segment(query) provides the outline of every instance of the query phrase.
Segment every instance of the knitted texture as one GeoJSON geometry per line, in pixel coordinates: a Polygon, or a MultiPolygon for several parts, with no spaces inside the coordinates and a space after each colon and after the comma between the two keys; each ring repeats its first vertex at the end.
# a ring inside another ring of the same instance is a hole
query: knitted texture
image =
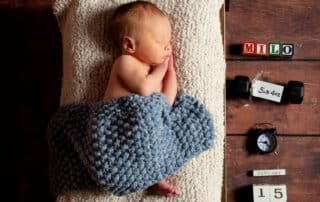
{"type": "Polygon", "coordinates": [[[184,95],[178,96],[172,108],[163,94],[158,93],[145,97],[134,94],[108,102],[103,101],[68,105],[59,109],[50,122],[48,129],[51,169],[50,167],[52,191],[57,195],[65,192],[93,186],[94,182],[99,186],[116,195],[125,195],[150,186],[169,176],[193,157],[213,146],[213,121],[205,106],[191,96],[184,95]]]}
{"type": "MultiPolygon", "coordinates": [[[[86,202],[90,201],[99,202],[216,202],[222,202],[223,185],[225,121],[224,110],[225,59],[224,57],[221,30],[223,22],[220,17],[220,13],[224,0],[150,0],[169,15],[172,26],[172,40],[174,59],[174,66],[177,73],[179,89],[184,92],[202,101],[214,117],[215,135],[214,148],[197,156],[168,178],[180,188],[183,194],[173,198],[147,194],[145,191],[139,191],[124,197],[118,197],[108,192],[103,192],[96,188],[90,189],[84,189],[59,195],[55,201],[60,202],[86,202]]],[[[114,8],[131,0],[55,0],[53,10],[59,24],[62,37],[63,53],[63,73],[60,105],[86,101],[98,101],[104,93],[113,61],[113,55],[105,36],[105,30],[108,19],[114,8]]]]}

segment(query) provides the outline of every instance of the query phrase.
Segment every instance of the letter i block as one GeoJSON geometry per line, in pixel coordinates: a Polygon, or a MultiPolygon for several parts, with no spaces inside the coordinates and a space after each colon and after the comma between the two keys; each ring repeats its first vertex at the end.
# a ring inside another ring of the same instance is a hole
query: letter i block
{"type": "Polygon", "coordinates": [[[253,42],[243,42],[242,47],[242,54],[245,55],[255,55],[255,44],[257,43],[253,42]]]}
{"type": "Polygon", "coordinates": [[[294,45],[292,44],[282,44],[282,54],[283,56],[287,56],[292,57],[294,54],[294,45]]]}
{"type": "Polygon", "coordinates": [[[282,48],[281,43],[271,42],[269,44],[269,56],[281,56],[282,51],[281,48],[282,48]]]}
{"type": "Polygon", "coordinates": [[[257,42],[255,48],[255,55],[260,56],[267,56],[268,54],[268,50],[267,46],[268,48],[268,43],[257,42]]]}

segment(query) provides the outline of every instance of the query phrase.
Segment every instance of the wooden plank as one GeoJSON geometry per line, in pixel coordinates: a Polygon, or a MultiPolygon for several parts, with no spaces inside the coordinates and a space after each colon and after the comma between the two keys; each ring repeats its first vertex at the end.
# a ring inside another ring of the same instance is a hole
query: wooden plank
{"type": "Polygon", "coordinates": [[[51,8],[51,7],[54,2],[54,0],[11,0],[12,4],[16,7],[35,8],[51,8]]]}
{"type": "Polygon", "coordinates": [[[1,0],[0,4],[0,8],[1,6],[12,7],[18,7],[35,8],[51,8],[53,3],[54,3],[54,0],[1,0]]]}
{"type": "Polygon", "coordinates": [[[298,0],[286,1],[269,1],[267,2],[263,0],[252,1],[240,0],[229,1],[229,10],[226,14],[226,53],[228,59],[242,59],[246,58],[255,59],[251,57],[243,57],[239,52],[241,53],[241,47],[237,46],[246,40],[264,42],[292,42],[295,46],[295,53],[293,59],[320,59],[320,42],[319,38],[320,34],[319,18],[320,8],[319,0],[308,0],[302,1],[298,0]]]}
{"type": "Polygon", "coordinates": [[[263,155],[248,154],[246,147],[246,137],[242,136],[227,136],[225,153],[226,163],[227,199],[228,202],[242,201],[251,201],[245,197],[250,197],[251,184],[286,184],[287,188],[288,201],[293,202],[300,202],[302,201],[315,202],[319,201],[320,194],[319,190],[320,174],[320,137],[278,137],[278,147],[274,153],[263,155]],[[247,173],[255,169],[273,169],[278,168],[286,169],[287,172],[285,176],[257,177],[252,177],[247,173]]]}
{"type": "Polygon", "coordinates": [[[249,129],[257,123],[271,123],[277,128],[279,133],[296,134],[320,134],[320,126],[319,122],[320,118],[320,81],[319,77],[320,73],[320,62],[282,62],[278,61],[258,62],[253,61],[249,62],[240,62],[235,61],[227,63],[227,79],[232,79],[237,75],[245,75],[252,79],[253,79],[258,71],[263,70],[264,72],[262,80],[278,84],[286,84],[290,80],[296,80],[304,82],[305,92],[303,104],[293,104],[283,105],[262,99],[258,99],[251,102],[247,99],[227,99],[226,105],[227,111],[227,133],[232,134],[247,133],[249,129]]]}

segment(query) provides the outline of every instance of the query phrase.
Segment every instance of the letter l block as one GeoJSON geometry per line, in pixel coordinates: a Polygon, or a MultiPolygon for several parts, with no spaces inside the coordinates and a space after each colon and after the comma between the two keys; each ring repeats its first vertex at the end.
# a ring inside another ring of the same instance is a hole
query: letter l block
{"type": "Polygon", "coordinates": [[[281,56],[281,50],[282,52],[281,47],[281,43],[274,42],[270,42],[269,45],[269,56],[281,56]]]}

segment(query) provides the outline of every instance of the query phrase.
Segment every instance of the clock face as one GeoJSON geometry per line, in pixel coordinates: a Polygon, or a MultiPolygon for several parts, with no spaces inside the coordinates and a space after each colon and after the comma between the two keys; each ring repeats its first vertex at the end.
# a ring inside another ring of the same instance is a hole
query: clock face
{"type": "Polygon", "coordinates": [[[275,150],[277,144],[275,135],[270,133],[265,132],[265,133],[260,133],[257,139],[257,145],[258,149],[262,152],[267,153],[271,152],[275,150]]]}

